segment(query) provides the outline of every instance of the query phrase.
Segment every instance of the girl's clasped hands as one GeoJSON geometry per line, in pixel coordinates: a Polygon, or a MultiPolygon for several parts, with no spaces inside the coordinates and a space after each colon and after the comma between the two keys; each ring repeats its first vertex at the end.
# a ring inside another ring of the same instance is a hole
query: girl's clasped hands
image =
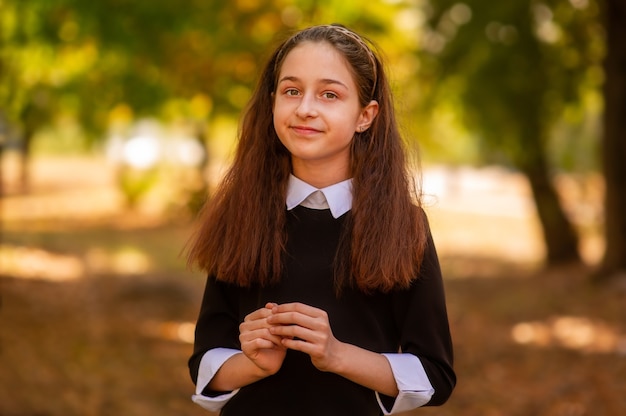
{"type": "Polygon", "coordinates": [[[287,348],[309,354],[315,367],[322,371],[332,371],[339,362],[340,353],[343,343],[339,342],[334,336],[331,329],[327,313],[323,310],[301,303],[290,303],[284,304],[268,303],[263,307],[249,314],[240,325],[240,333],[239,337],[243,352],[264,374],[269,375],[275,374],[280,368],[285,357],[287,348]]]}

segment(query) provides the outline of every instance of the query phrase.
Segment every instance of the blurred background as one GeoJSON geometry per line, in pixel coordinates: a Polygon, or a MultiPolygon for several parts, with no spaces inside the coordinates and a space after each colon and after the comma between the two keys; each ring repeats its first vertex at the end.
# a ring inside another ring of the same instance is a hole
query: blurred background
{"type": "Polygon", "coordinates": [[[313,24],[339,22],[369,37],[385,56],[408,148],[420,153],[424,199],[444,271],[459,383],[450,401],[439,409],[421,409],[412,414],[503,416],[516,415],[626,415],[626,3],[621,0],[370,0],[234,0],[133,1],[129,0],[0,0],[0,416],[95,415],[207,415],[189,400],[194,390],[186,369],[205,276],[186,268],[181,252],[193,229],[193,218],[228,166],[236,140],[239,120],[263,64],[275,46],[293,31],[313,24]]]}

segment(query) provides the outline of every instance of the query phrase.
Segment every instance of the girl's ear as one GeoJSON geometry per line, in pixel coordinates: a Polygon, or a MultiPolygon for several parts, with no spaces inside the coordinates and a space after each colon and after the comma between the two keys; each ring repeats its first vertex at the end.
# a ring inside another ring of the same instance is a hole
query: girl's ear
{"type": "Polygon", "coordinates": [[[357,125],[356,131],[360,133],[368,129],[377,115],[379,110],[379,105],[376,100],[372,100],[364,107],[359,118],[357,125]]]}

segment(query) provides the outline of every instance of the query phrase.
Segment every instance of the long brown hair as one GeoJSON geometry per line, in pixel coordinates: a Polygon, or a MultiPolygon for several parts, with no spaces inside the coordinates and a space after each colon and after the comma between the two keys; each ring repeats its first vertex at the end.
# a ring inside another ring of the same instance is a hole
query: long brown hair
{"type": "Polygon", "coordinates": [[[382,63],[364,38],[340,25],[321,25],[300,31],[279,46],[268,61],[243,117],[238,145],[233,163],[213,197],[205,206],[199,218],[199,226],[188,247],[187,256],[189,265],[197,265],[220,280],[243,286],[272,284],[280,280],[285,243],[286,188],[291,168],[290,154],[277,137],[272,120],[272,98],[283,61],[290,51],[302,42],[328,42],[346,58],[359,90],[360,105],[365,106],[372,100],[379,102],[379,111],[370,128],[354,136],[351,145],[351,167],[353,182],[353,202],[338,250],[335,265],[337,287],[354,286],[366,292],[378,290],[385,292],[395,288],[407,287],[418,273],[426,241],[426,225],[418,194],[408,171],[402,139],[395,118],[392,95],[382,63]]]}

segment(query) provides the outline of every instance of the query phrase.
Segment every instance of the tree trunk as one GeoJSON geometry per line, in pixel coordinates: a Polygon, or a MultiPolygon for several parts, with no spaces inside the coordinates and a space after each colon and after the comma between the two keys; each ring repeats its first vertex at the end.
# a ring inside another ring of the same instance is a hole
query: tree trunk
{"type": "Polygon", "coordinates": [[[32,153],[32,143],[35,132],[28,128],[26,128],[22,139],[20,177],[20,190],[25,193],[28,193],[30,189],[30,176],[32,153]]]}
{"type": "Polygon", "coordinates": [[[604,64],[605,76],[604,92],[603,143],[603,166],[606,185],[605,202],[605,234],[606,248],[603,260],[597,278],[602,280],[621,275],[626,274],[626,3],[622,0],[606,0],[604,13],[606,34],[606,55],[604,64]]]}
{"type": "Polygon", "coordinates": [[[545,164],[541,160],[537,160],[533,167],[522,168],[529,181],[542,228],[546,250],[546,261],[548,266],[556,265],[569,262],[580,262],[580,257],[578,250],[578,237],[573,227],[563,211],[556,191],[549,178],[549,174],[545,164]]]}
{"type": "Polygon", "coordinates": [[[545,260],[548,266],[553,266],[565,263],[582,262],[578,249],[579,240],[576,231],[562,208],[557,191],[551,179],[551,175],[547,160],[544,132],[548,130],[542,125],[541,112],[541,103],[531,101],[520,107],[522,123],[520,141],[525,147],[514,155],[515,164],[528,178],[537,211],[538,217],[541,224],[546,252],[545,260]]]}

